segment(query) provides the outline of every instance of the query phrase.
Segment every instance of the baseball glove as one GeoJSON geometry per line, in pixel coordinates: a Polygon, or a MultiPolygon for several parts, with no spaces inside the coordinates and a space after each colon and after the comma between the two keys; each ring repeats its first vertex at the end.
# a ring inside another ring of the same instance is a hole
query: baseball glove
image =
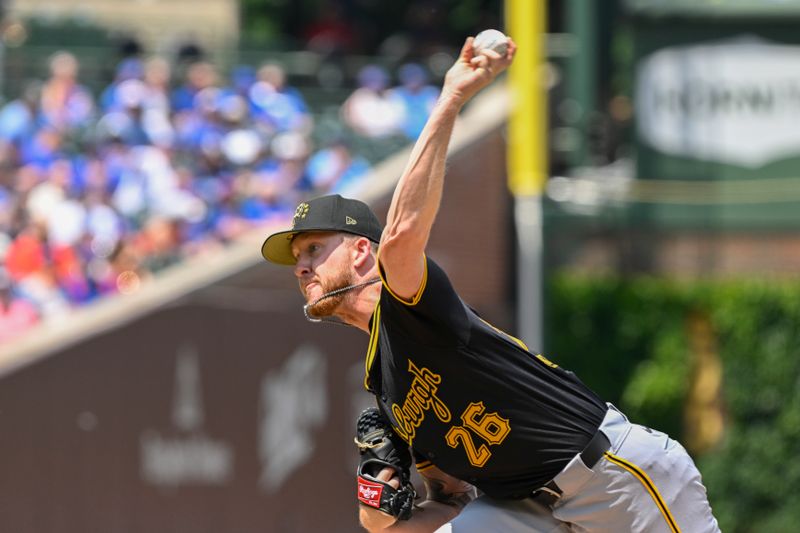
{"type": "Polygon", "coordinates": [[[359,447],[360,461],[357,473],[358,483],[358,498],[361,503],[378,509],[401,520],[409,520],[417,493],[410,481],[411,456],[407,445],[392,429],[390,425],[377,408],[370,408],[363,411],[358,418],[355,442],[359,447]],[[376,477],[385,466],[394,469],[400,479],[400,488],[396,489],[376,477]]]}

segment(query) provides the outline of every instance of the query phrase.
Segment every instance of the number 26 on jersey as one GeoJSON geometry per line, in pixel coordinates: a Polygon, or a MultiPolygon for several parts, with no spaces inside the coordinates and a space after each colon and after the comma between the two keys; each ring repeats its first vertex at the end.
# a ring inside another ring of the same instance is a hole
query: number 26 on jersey
{"type": "Polygon", "coordinates": [[[460,416],[463,425],[451,427],[445,437],[446,441],[451,448],[463,447],[465,451],[470,464],[476,467],[483,467],[488,461],[492,454],[488,446],[501,444],[510,432],[510,425],[509,420],[500,416],[495,412],[487,413],[483,402],[471,402],[460,416]]]}

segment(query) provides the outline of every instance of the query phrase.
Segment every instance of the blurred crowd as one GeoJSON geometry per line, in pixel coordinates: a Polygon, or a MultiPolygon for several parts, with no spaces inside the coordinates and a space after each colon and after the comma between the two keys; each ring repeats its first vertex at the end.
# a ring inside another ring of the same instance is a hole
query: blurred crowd
{"type": "MultiPolygon", "coordinates": [[[[99,94],[93,94],[80,84],[80,62],[68,52],[59,52],[50,59],[48,78],[28,83],[20,96],[0,107],[0,343],[43,319],[56,316],[108,294],[135,292],[148,278],[185,257],[212,252],[254,227],[289,217],[300,198],[345,190],[369,174],[370,163],[352,151],[346,135],[338,135],[313,147],[314,115],[300,92],[289,85],[283,67],[269,62],[259,67],[237,66],[225,80],[212,63],[201,60],[188,64],[178,76],[164,58],[127,58],[118,65],[113,81],[99,94]]],[[[409,63],[398,70],[399,85],[392,87],[390,73],[376,65],[367,65],[358,76],[358,87],[341,107],[341,119],[347,130],[361,137],[379,139],[390,135],[416,139],[439,93],[428,84],[424,68],[409,63]]]]}

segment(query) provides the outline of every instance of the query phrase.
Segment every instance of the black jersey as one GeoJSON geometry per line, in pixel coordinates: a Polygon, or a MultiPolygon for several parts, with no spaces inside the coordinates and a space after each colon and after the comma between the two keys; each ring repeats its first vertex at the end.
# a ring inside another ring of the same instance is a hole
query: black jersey
{"type": "Polygon", "coordinates": [[[411,303],[396,297],[385,283],[371,321],[371,332],[367,358],[366,387],[377,396],[380,408],[392,423],[396,432],[410,444],[416,456],[429,460],[444,472],[471,483],[490,496],[500,498],[523,498],[552,479],[588,442],[597,430],[607,409],[605,403],[572,373],[529,351],[521,341],[497,329],[482,319],[461,300],[442,269],[426,257],[426,271],[419,293],[411,303]]]}

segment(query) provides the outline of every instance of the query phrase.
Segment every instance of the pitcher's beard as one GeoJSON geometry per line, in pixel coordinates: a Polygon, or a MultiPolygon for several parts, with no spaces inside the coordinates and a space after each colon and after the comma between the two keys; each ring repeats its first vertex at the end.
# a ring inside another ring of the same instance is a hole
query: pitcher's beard
{"type": "Polygon", "coordinates": [[[332,292],[353,285],[355,281],[353,273],[348,270],[343,270],[337,277],[330,281],[325,283],[319,282],[324,293],[314,302],[308,302],[307,312],[311,317],[316,318],[331,317],[339,307],[348,295],[348,292],[343,292],[335,295],[325,296],[332,292]]]}

